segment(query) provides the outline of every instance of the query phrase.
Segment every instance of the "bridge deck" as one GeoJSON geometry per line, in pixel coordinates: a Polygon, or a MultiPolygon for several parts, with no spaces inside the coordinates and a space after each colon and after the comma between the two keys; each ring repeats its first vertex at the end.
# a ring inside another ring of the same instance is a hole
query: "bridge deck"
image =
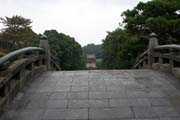
{"type": "Polygon", "coordinates": [[[85,120],[180,120],[180,90],[176,87],[180,86],[180,82],[171,76],[150,70],[130,70],[126,71],[114,70],[108,71],[78,71],[48,72],[32,82],[27,86],[25,87],[24,91],[18,94],[8,111],[0,118],[3,120],[64,120],[68,119],[85,120]]]}

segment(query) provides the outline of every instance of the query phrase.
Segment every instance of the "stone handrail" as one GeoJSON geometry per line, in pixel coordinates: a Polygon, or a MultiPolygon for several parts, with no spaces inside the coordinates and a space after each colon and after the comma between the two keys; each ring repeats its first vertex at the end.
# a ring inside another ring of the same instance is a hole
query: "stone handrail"
{"type": "Polygon", "coordinates": [[[1,69],[5,69],[5,67],[6,67],[8,63],[13,62],[11,61],[17,59],[18,56],[24,54],[35,52],[44,52],[42,48],[34,47],[28,47],[26,48],[20,49],[12,52],[6,55],[1,58],[0,59],[0,71],[1,69]]]}
{"type": "Polygon", "coordinates": [[[161,45],[154,48],[154,50],[172,50],[170,49],[175,50],[179,50],[180,52],[180,45],[173,44],[171,45],[161,45]]]}
{"type": "MultiPolygon", "coordinates": [[[[42,74],[44,72],[48,70],[60,70],[60,68],[55,57],[52,55],[50,53],[45,47],[42,46],[45,44],[41,43],[42,45],[39,47],[29,47],[20,49],[12,52],[0,58],[0,114],[1,114],[13,99],[18,92],[20,91],[29,80],[33,80],[33,78],[38,76],[42,74]]],[[[48,43],[47,41],[43,40],[40,42],[44,42],[48,43]]]]}
{"type": "Polygon", "coordinates": [[[55,56],[51,54],[50,59],[51,57],[51,65],[52,71],[55,67],[56,69],[57,70],[61,70],[60,66],[58,64],[56,57],[53,57],[55,56]]]}
{"type": "Polygon", "coordinates": [[[24,48],[19,50],[18,50],[8,54],[1,58],[0,59],[0,63],[1,67],[0,72],[0,112],[1,114],[8,105],[9,105],[10,101],[12,101],[15,95],[22,89],[26,82],[28,82],[30,79],[39,75],[44,71],[46,71],[46,58],[44,53],[42,53],[43,49],[41,48],[24,48]],[[30,52],[33,54],[29,54],[30,52]],[[33,53],[34,51],[35,53],[35,54],[33,53]],[[29,55],[27,55],[28,52],[29,55]]]}
{"type": "Polygon", "coordinates": [[[148,52],[148,50],[147,50],[144,52],[138,57],[137,58],[134,65],[133,64],[133,68],[137,68],[135,67],[139,65],[141,61],[143,61],[146,56],[147,56],[148,52]]]}
{"type": "Polygon", "coordinates": [[[141,68],[148,69],[153,69],[162,71],[166,72],[170,72],[174,74],[176,77],[180,78],[180,45],[173,44],[171,45],[158,45],[158,39],[153,36],[152,36],[149,41],[149,46],[147,51],[146,51],[138,57],[133,67],[135,69],[143,69],[141,68]]]}

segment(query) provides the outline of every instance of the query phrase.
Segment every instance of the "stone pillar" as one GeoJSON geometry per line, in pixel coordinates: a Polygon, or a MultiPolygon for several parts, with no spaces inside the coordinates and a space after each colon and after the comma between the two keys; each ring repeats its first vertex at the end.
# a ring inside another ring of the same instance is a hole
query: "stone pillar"
{"type": "Polygon", "coordinates": [[[173,48],[170,48],[169,51],[170,55],[169,60],[170,68],[172,69],[174,66],[174,61],[170,58],[174,58],[174,55],[173,48]]]}
{"type": "Polygon", "coordinates": [[[152,69],[150,68],[152,68],[153,60],[153,56],[154,48],[158,46],[159,46],[157,36],[155,33],[151,33],[150,36],[148,48],[148,68],[152,69]]]}
{"type": "Polygon", "coordinates": [[[40,41],[40,45],[39,46],[45,50],[46,56],[46,62],[47,70],[50,70],[50,49],[47,37],[46,35],[42,35],[40,41]]]}

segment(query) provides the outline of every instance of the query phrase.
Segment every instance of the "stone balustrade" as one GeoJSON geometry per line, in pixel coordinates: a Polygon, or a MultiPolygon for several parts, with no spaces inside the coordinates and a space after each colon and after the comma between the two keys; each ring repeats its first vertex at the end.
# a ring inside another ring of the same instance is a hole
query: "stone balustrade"
{"type": "Polygon", "coordinates": [[[27,82],[38,76],[44,72],[48,70],[60,70],[60,68],[57,62],[56,63],[56,59],[52,54],[51,56],[50,51],[48,47],[47,49],[48,43],[46,36],[42,36],[40,43],[40,47],[29,47],[17,50],[10,53],[0,58],[0,112],[1,114],[4,110],[9,104],[13,99],[16,94],[22,89],[27,82]]]}
{"type": "Polygon", "coordinates": [[[162,71],[167,72],[173,73],[176,77],[180,78],[180,45],[173,44],[171,45],[159,45],[158,43],[158,39],[157,39],[155,34],[154,33],[150,35],[148,50],[147,50],[142,54],[138,57],[133,67],[135,69],[153,69],[162,71]]]}

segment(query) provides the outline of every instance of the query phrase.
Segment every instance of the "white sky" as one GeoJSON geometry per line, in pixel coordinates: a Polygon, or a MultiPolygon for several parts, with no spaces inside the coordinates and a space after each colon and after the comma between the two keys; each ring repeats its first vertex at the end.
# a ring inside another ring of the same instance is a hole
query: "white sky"
{"type": "MultiPolygon", "coordinates": [[[[6,16],[10,17],[14,15],[22,15],[23,17],[31,19],[33,21],[32,25],[32,29],[37,33],[42,33],[46,30],[56,29],[59,33],[60,32],[67,34],[76,39],[82,46],[86,45],[90,43],[100,44],[107,34],[106,31],[112,31],[117,28],[122,20],[121,15],[122,12],[128,9],[132,9],[140,1],[146,2],[150,0],[0,0],[0,17],[4,17],[6,16]]],[[[2,25],[0,25],[0,28],[2,28],[2,25]]]]}

